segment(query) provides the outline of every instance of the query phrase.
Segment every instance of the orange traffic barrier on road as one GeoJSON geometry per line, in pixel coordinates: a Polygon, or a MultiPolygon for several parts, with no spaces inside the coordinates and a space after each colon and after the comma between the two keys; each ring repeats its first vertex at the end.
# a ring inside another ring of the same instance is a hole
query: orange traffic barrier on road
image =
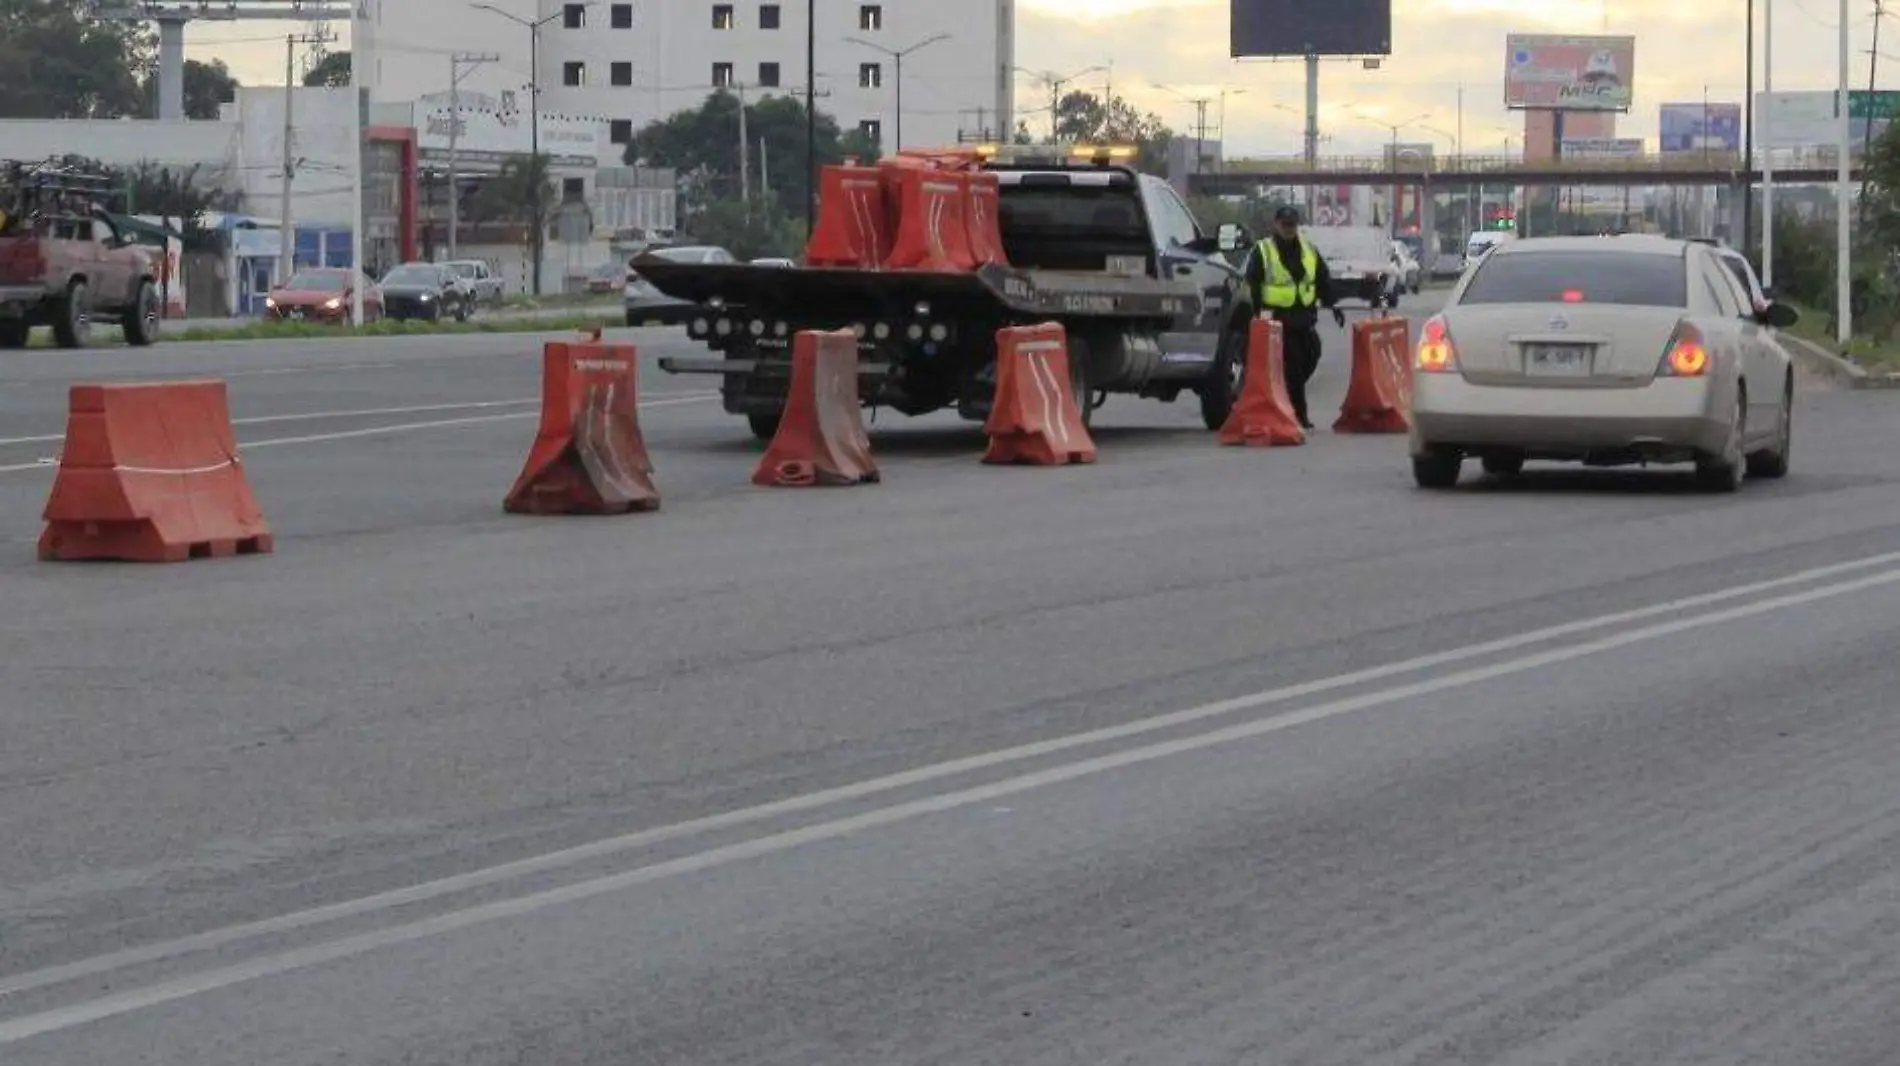
{"type": "Polygon", "coordinates": [[[1347,395],[1333,430],[1342,433],[1407,433],[1411,427],[1412,381],[1409,355],[1411,327],[1405,318],[1391,317],[1354,323],[1352,331],[1352,369],[1347,395]]]}
{"type": "Polygon", "coordinates": [[[163,562],[273,551],[273,538],[241,465],[230,419],[225,381],[208,380],[137,384],[82,384],[70,388],[68,423],[58,471],[43,514],[46,524],[37,546],[42,560],[104,559],[163,562]]]}
{"type": "Polygon", "coordinates": [[[1282,326],[1278,321],[1256,317],[1250,324],[1241,391],[1228,417],[1218,432],[1219,443],[1231,446],[1291,446],[1305,444],[1306,437],[1292,406],[1285,377],[1282,326]]]}
{"type": "Polygon", "coordinates": [[[995,395],[985,428],[990,444],[982,461],[994,464],[1058,465],[1095,462],[1098,452],[1081,418],[1079,403],[1071,382],[1068,347],[1064,327],[1057,322],[1044,325],[1001,328],[996,333],[997,365],[995,395]]]}
{"type": "Polygon", "coordinates": [[[969,174],[931,168],[913,162],[903,165],[887,162],[884,167],[888,193],[894,204],[896,222],[894,240],[884,265],[893,269],[916,269],[959,272],[973,269],[968,214],[970,191],[969,174]]]}
{"type": "Polygon", "coordinates": [[[975,266],[980,267],[991,263],[1007,265],[1007,258],[1000,230],[1000,184],[996,173],[979,172],[969,174],[968,224],[971,258],[975,266]]]}
{"type": "Polygon", "coordinates": [[[808,266],[879,269],[890,255],[893,235],[883,170],[876,167],[828,166],[821,168],[819,201],[816,221],[806,249],[805,261],[808,266]]]}
{"type": "Polygon", "coordinates": [[[525,466],[503,503],[506,512],[534,514],[614,514],[658,510],[661,498],[651,478],[653,470],[638,422],[637,357],[633,345],[551,341],[544,346],[543,396],[539,429],[525,466]]]}
{"type": "Polygon", "coordinates": [[[876,482],[880,475],[870,451],[870,442],[862,419],[858,384],[857,339],[849,330],[832,332],[802,331],[793,336],[791,386],[779,425],[752,478],[755,484],[769,486],[837,486],[876,482]]]}

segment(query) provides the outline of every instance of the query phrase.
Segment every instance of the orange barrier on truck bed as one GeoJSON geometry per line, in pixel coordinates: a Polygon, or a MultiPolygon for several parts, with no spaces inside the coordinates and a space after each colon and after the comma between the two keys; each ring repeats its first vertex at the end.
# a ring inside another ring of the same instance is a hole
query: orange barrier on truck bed
{"type": "Polygon", "coordinates": [[[862,418],[858,382],[858,346],[854,333],[847,331],[801,331],[793,336],[791,380],[786,405],[775,434],[753,475],[754,484],[769,486],[837,486],[876,482],[880,477],[862,418]]]}
{"type": "Polygon", "coordinates": [[[1250,324],[1241,393],[1217,435],[1221,445],[1288,446],[1305,444],[1306,437],[1292,406],[1285,379],[1282,326],[1278,321],[1256,317],[1250,324]]]}
{"type": "Polygon", "coordinates": [[[543,396],[539,429],[524,468],[505,499],[503,508],[509,513],[548,514],[616,514],[660,509],[660,496],[650,477],[653,470],[638,422],[637,353],[631,344],[601,344],[597,339],[584,342],[548,342],[544,348],[543,396]]]}
{"type": "Polygon", "coordinates": [[[968,213],[970,197],[970,174],[930,168],[915,163],[885,166],[888,200],[895,205],[895,237],[884,264],[887,268],[961,272],[972,270],[977,265],[971,252],[968,213]]]}
{"type": "Polygon", "coordinates": [[[1408,319],[1392,317],[1356,322],[1352,330],[1352,366],[1348,392],[1333,430],[1340,433],[1408,433],[1411,424],[1412,378],[1410,363],[1410,329],[1408,319]]]}
{"type": "Polygon", "coordinates": [[[1070,376],[1069,352],[1064,327],[1057,322],[1039,325],[1001,328],[996,333],[997,367],[995,396],[985,426],[990,445],[982,461],[995,464],[1058,465],[1095,462],[1098,452],[1082,420],[1070,376]]]}
{"type": "Polygon", "coordinates": [[[880,268],[891,253],[893,233],[884,169],[876,167],[825,166],[820,173],[819,202],[815,225],[805,253],[805,264],[812,267],[880,268]]]}
{"type": "Polygon", "coordinates": [[[978,172],[969,175],[968,216],[970,253],[974,265],[979,267],[992,263],[1007,266],[1007,258],[1000,230],[1000,185],[996,173],[978,172]]]}
{"type": "Polygon", "coordinates": [[[37,546],[43,560],[105,559],[168,562],[197,558],[271,552],[274,540],[241,466],[229,412],[225,381],[211,380],[137,384],[83,384],[70,388],[68,424],[59,467],[44,513],[46,525],[37,546]]]}

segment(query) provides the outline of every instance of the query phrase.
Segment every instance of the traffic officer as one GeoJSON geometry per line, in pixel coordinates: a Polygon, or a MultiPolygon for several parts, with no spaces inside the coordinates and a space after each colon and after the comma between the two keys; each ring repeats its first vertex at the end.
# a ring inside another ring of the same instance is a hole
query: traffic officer
{"type": "Polygon", "coordinates": [[[1335,323],[1344,328],[1345,314],[1338,306],[1331,275],[1323,258],[1300,231],[1301,215],[1296,208],[1287,204],[1275,212],[1273,233],[1259,242],[1258,254],[1250,258],[1247,274],[1249,289],[1255,296],[1256,309],[1282,324],[1284,364],[1289,396],[1301,426],[1311,429],[1305,388],[1316,371],[1323,350],[1317,330],[1318,310],[1321,305],[1331,310],[1335,323]]]}

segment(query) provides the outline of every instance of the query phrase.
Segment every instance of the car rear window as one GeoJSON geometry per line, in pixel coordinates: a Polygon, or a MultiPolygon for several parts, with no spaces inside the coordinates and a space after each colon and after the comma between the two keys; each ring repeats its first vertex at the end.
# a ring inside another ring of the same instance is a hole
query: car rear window
{"type": "Polygon", "coordinates": [[[1671,255],[1602,251],[1548,251],[1486,256],[1458,301],[1462,304],[1546,303],[1564,302],[1667,307],[1687,307],[1687,273],[1684,259],[1671,255]]]}

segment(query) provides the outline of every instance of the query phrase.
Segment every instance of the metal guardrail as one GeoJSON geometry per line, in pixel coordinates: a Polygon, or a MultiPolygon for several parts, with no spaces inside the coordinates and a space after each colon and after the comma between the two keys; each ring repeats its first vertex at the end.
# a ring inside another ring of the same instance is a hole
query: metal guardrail
{"type": "MultiPolygon", "coordinates": [[[[1386,156],[1347,156],[1321,157],[1310,167],[1302,156],[1224,159],[1215,173],[1259,175],[1282,173],[1299,176],[1307,173],[1376,175],[1390,173],[1408,175],[1447,173],[1458,174],[1493,173],[1502,176],[1527,173],[1546,175],[1553,173],[1636,175],[1742,171],[1742,154],[1729,152],[1689,152],[1625,157],[1568,158],[1527,161],[1520,157],[1492,156],[1444,156],[1425,161],[1401,153],[1396,165],[1386,156]]],[[[1822,167],[1834,165],[1834,152],[1817,151],[1799,162],[1777,160],[1777,167],[1822,167]]]]}

